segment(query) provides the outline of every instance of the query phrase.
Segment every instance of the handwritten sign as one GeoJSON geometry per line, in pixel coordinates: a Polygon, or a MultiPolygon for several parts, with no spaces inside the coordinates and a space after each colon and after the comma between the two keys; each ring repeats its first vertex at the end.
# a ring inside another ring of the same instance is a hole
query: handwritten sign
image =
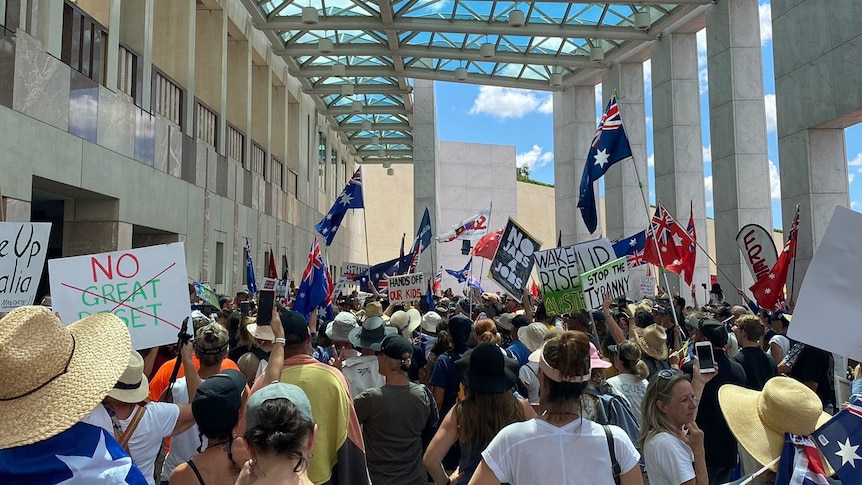
{"type": "Polygon", "coordinates": [[[657,281],[656,276],[652,275],[642,275],[640,283],[640,298],[646,298],[655,296],[656,287],[657,281]]]}
{"type": "Polygon", "coordinates": [[[10,222],[2,222],[0,226],[0,312],[8,312],[17,307],[33,304],[36,292],[40,282],[44,264],[51,225],[50,223],[10,222]]]}
{"type": "Polygon", "coordinates": [[[348,263],[344,263],[344,270],[343,274],[348,280],[353,281],[357,278],[357,276],[367,271],[371,266],[367,264],[352,263],[346,262],[348,263]]]}
{"type": "Polygon", "coordinates": [[[533,254],[541,248],[541,242],[535,239],[513,220],[509,218],[490,269],[489,276],[514,297],[520,300],[526,282],[532,270],[534,262],[533,254]]]}
{"type": "Polygon", "coordinates": [[[178,330],[184,318],[190,314],[184,249],[183,242],[129,250],[49,260],[50,284],[53,308],[65,323],[71,323],[92,314],[110,312],[122,319],[130,332],[134,349],[142,349],[176,342],[178,330]]]}
{"type": "Polygon", "coordinates": [[[584,302],[587,309],[594,310],[602,307],[603,300],[605,295],[609,294],[611,298],[615,298],[626,295],[628,288],[628,275],[627,273],[628,265],[626,257],[621,257],[612,261],[593,270],[586,272],[581,275],[581,284],[584,297],[584,302]]]}
{"type": "Polygon", "coordinates": [[[588,271],[599,267],[617,258],[609,238],[600,238],[594,240],[578,243],[573,246],[575,250],[579,267],[583,271],[588,271]]]}
{"type": "Polygon", "coordinates": [[[416,273],[398,276],[392,276],[388,278],[389,285],[388,288],[388,293],[390,304],[395,304],[414,301],[424,298],[426,285],[424,273],[416,273]]]}
{"type": "Polygon", "coordinates": [[[548,315],[570,314],[578,310],[585,308],[582,294],[577,252],[574,245],[565,247],[536,252],[534,256],[543,301],[548,315]]]}

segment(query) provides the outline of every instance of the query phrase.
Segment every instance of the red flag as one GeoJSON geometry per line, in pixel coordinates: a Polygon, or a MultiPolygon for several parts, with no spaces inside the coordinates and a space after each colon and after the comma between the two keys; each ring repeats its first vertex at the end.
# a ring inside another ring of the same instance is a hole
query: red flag
{"type": "Polygon", "coordinates": [[[274,257],[274,252],[270,250],[269,254],[269,258],[267,268],[267,277],[270,278],[278,279],[279,275],[278,274],[274,257]]]}
{"type": "Polygon", "coordinates": [[[475,245],[473,252],[474,255],[487,259],[493,260],[503,233],[503,227],[482,237],[475,245]]]}
{"type": "Polygon", "coordinates": [[[441,265],[438,270],[437,274],[436,274],[433,282],[432,291],[436,294],[440,294],[442,287],[442,280],[443,266],[441,265]]]}
{"type": "Polygon", "coordinates": [[[643,258],[647,262],[667,269],[677,273],[681,272],[682,260],[693,241],[689,234],[685,230],[659,202],[647,235],[643,258]]]}
{"type": "Polygon", "coordinates": [[[768,273],[756,281],[750,288],[754,295],[757,302],[762,308],[773,309],[777,309],[784,299],[784,288],[790,263],[796,257],[797,236],[800,210],[797,204],[796,212],[790,230],[787,241],[775,264],[768,273]]]}
{"type": "Polygon", "coordinates": [[[679,274],[684,275],[684,280],[688,286],[692,285],[694,271],[696,259],[696,234],[693,216],[693,200],[690,206],[690,217],[686,231],[692,241],[682,257],[679,265],[671,264],[668,268],[669,270],[679,274]]]}
{"type": "Polygon", "coordinates": [[[539,289],[536,283],[531,279],[530,293],[534,298],[538,298],[539,296],[539,289]]]}

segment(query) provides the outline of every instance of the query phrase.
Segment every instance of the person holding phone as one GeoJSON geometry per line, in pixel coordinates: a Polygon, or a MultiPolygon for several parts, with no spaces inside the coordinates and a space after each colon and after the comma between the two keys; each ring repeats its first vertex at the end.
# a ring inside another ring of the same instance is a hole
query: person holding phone
{"type": "Polygon", "coordinates": [[[737,443],[722,414],[718,402],[718,389],[725,384],[732,384],[745,387],[746,381],[745,371],[740,364],[728,358],[724,348],[728,342],[728,334],[723,324],[704,313],[696,313],[687,319],[687,324],[692,330],[697,358],[682,366],[683,372],[691,376],[695,374],[695,363],[699,362],[699,375],[715,374],[704,386],[696,421],[697,427],[703,431],[705,458],[710,485],[721,484],[731,481],[732,475],[737,463],[737,443]]]}

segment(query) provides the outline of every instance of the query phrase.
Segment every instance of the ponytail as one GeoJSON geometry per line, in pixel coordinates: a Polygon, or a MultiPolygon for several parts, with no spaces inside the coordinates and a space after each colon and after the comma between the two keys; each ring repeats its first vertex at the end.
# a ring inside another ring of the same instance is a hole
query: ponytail
{"type": "Polygon", "coordinates": [[[639,359],[635,364],[633,369],[635,374],[642,379],[646,379],[649,375],[649,371],[648,367],[644,361],[639,359]]]}

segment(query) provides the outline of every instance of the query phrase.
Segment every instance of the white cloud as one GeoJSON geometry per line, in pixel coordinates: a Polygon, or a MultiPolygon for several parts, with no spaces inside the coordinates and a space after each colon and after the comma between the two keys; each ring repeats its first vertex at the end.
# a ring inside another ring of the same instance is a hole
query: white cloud
{"type": "Polygon", "coordinates": [[[480,86],[479,93],[470,110],[470,114],[485,114],[502,119],[511,118],[515,119],[520,118],[532,112],[537,111],[544,114],[552,113],[552,106],[551,95],[543,96],[534,91],[490,86],[480,86]]]}
{"type": "Polygon", "coordinates": [[[654,153],[650,153],[647,159],[647,163],[649,167],[654,167],[655,157],[654,158],[654,153]]]}
{"type": "Polygon", "coordinates": [[[862,166],[862,151],[855,156],[855,158],[848,160],[848,165],[851,166],[862,166]]]}
{"type": "Polygon", "coordinates": [[[769,160],[769,175],[770,191],[771,199],[778,202],[781,198],[781,184],[779,171],[777,165],[771,160],[769,160]]]}
{"type": "Polygon", "coordinates": [[[542,103],[537,110],[539,113],[546,114],[553,114],[553,98],[550,94],[542,103]]]}
{"type": "Polygon", "coordinates": [[[708,176],[704,177],[705,195],[705,203],[707,208],[713,207],[713,175],[708,176]]]}
{"type": "Polygon", "coordinates": [[[703,147],[702,148],[702,156],[704,163],[704,164],[711,163],[711,146],[705,146],[703,147]]]}
{"type": "Polygon", "coordinates": [[[862,203],[861,203],[857,201],[851,201],[850,206],[850,208],[856,211],[860,211],[861,208],[862,210],[862,203]]]}
{"type": "Polygon", "coordinates": [[[766,121],[767,133],[776,131],[777,125],[776,98],[776,94],[766,94],[765,97],[766,121]]]}
{"type": "Polygon", "coordinates": [[[696,33],[697,53],[698,70],[700,91],[702,92],[706,92],[708,88],[707,50],[706,31],[703,29],[696,33]]]}
{"type": "Polygon", "coordinates": [[[542,167],[553,161],[554,157],[553,152],[547,152],[543,151],[542,147],[538,145],[533,145],[530,151],[522,153],[516,155],[516,166],[527,166],[531,172],[536,168],[542,167]]]}
{"type": "Polygon", "coordinates": [[[769,2],[759,5],[759,16],[760,30],[761,44],[765,45],[772,40],[771,8],[771,6],[769,2]]]}

